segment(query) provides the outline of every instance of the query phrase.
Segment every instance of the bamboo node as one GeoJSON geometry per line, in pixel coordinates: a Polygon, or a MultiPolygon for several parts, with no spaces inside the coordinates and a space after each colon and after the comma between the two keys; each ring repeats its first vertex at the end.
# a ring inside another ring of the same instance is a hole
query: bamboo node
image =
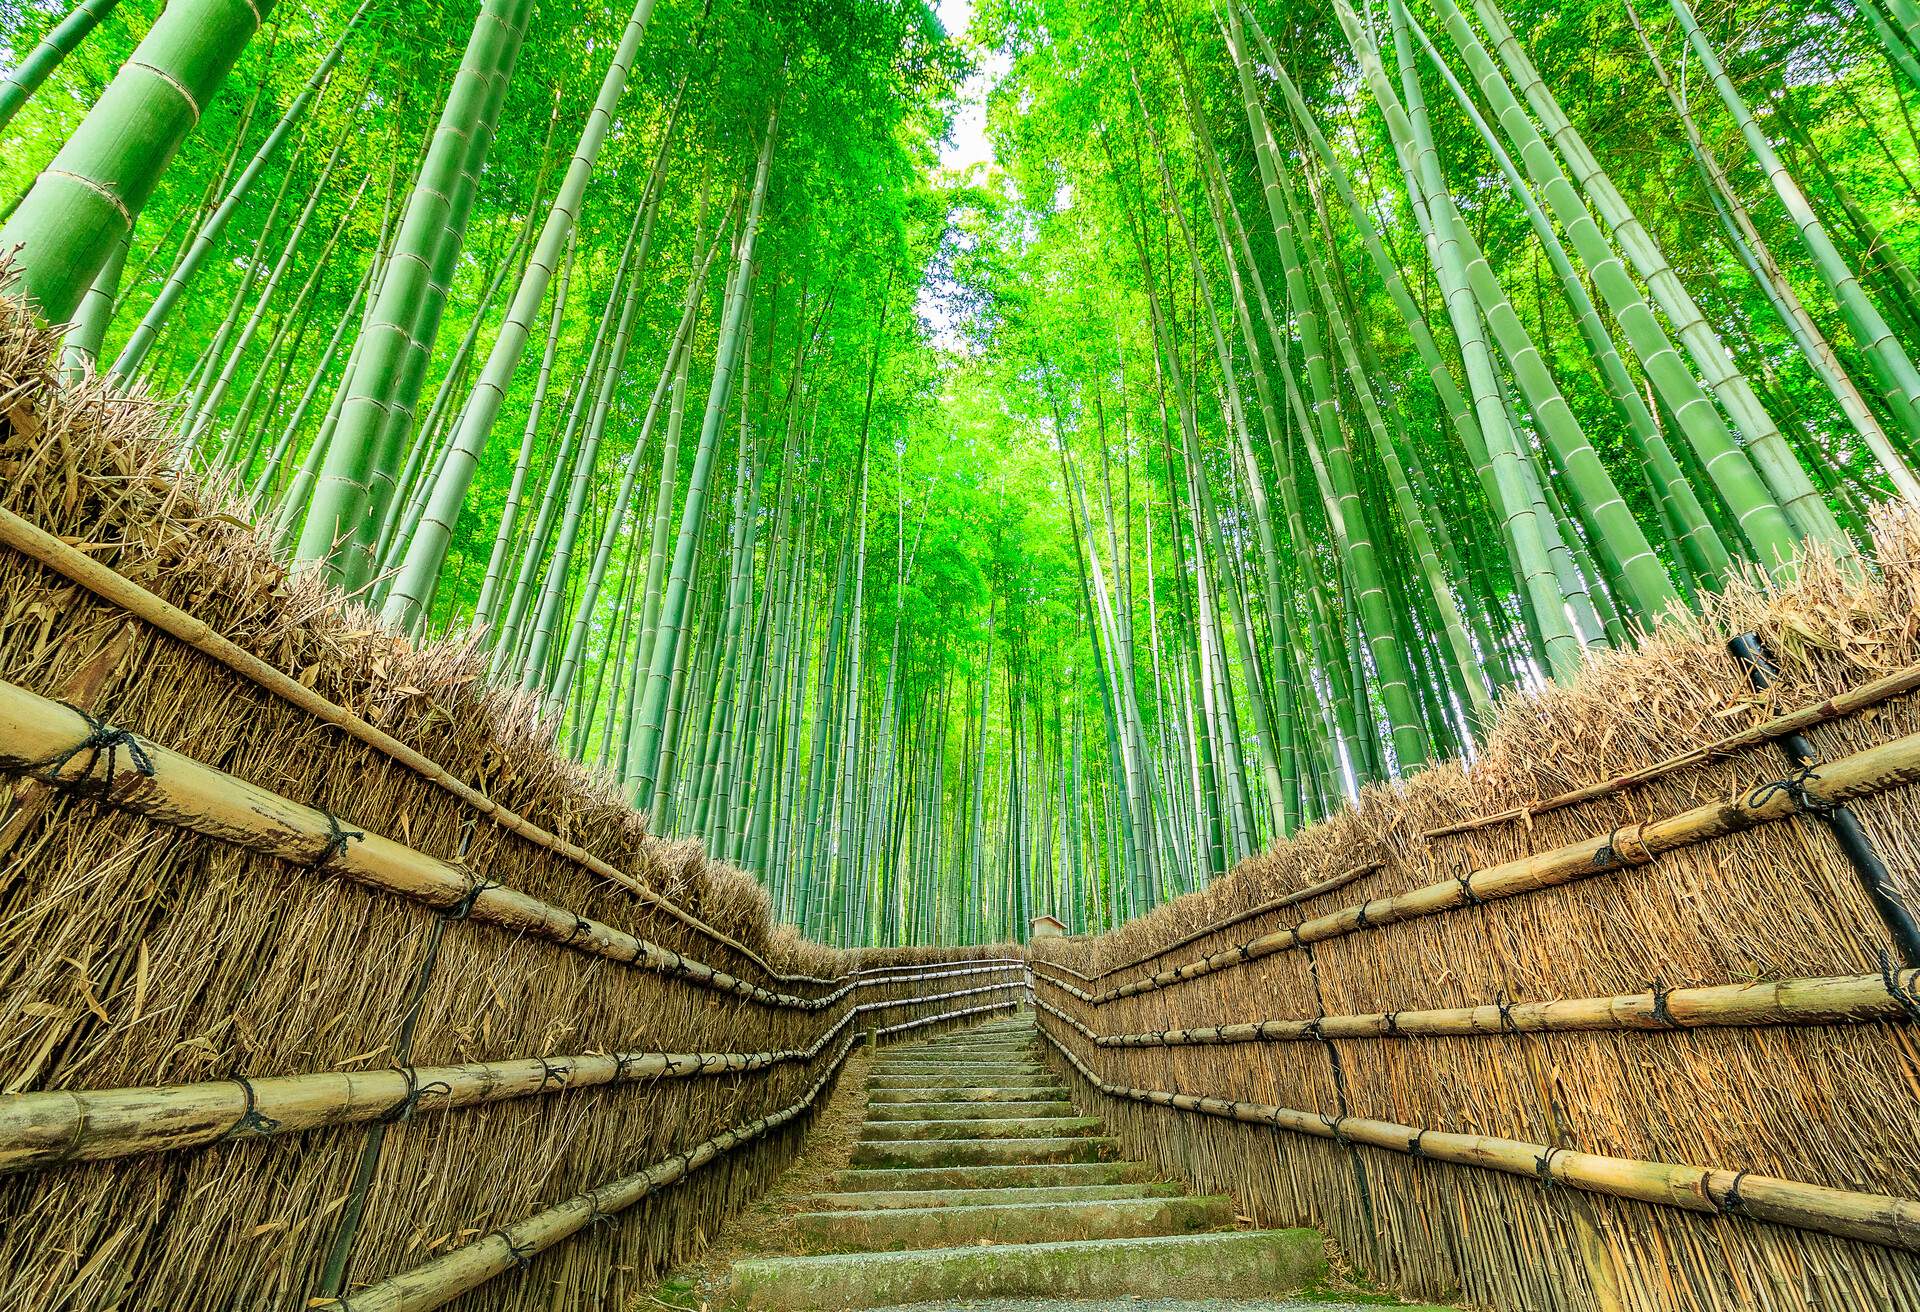
{"type": "Polygon", "coordinates": [[[116,748],[126,748],[132,766],[143,777],[152,778],[156,771],[151,759],[132,731],[110,725],[82,707],[63,701],[62,706],[80,716],[89,728],[88,735],[71,747],[44,762],[39,768],[57,777],[67,764],[82,752],[89,753],[82,777],[90,776],[105,754],[104,790],[109,794],[113,791],[117,767],[116,748]]]}
{"type": "Polygon", "coordinates": [[[1829,814],[1837,809],[1837,804],[1820,800],[1807,786],[1814,778],[1819,762],[1810,760],[1804,763],[1789,775],[1760,785],[1747,796],[1746,804],[1749,809],[1758,809],[1769,801],[1777,793],[1785,793],[1801,811],[1817,815],[1829,814]]]}
{"type": "Polygon", "coordinates": [[[244,1134],[267,1136],[276,1133],[282,1123],[279,1119],[266,1115],[258,1110],[256,1094],[251,1082],[246,1077],[232,1076],[229,1081],[240,1085],[245,1097],[245,1107],[241,1115],[229,1129],[221,1136],[222,1140],[232,1139],[244,1134]]]}

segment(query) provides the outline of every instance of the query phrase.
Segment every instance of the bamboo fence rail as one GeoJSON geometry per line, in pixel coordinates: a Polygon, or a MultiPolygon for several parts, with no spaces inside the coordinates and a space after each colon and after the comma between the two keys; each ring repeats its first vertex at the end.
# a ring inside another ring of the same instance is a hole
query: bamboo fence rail
{"type": "Polygon", "coordinates": [[[1103,1095],[1249,1123],[1261,1124],[1334,1141],[1533,1178],[1545,1186],[1558,1185],[1695,1212],[1742,1217],[1908,1251],[1920,1251],[1920,1201],[1826,1187],[1735,1170],[1617,1158],[1508,1138],[1444,1131],[1351,1115],[1331,1116],[1318,1112],[1107,1083],[1053,1035],[1042,1033],[1078,1075],[1103,1095]]]}
{"type": "Polygon", "coordinates": [[[1760,783],[1735,798],[1702,804],[1661,819],[1628,825],[1569,844],[1386,897],[1355,904],[1090,996],[1089,1003],[1097,1006],[1175,985],[1268,956],[1351,934],[1523,894],[1650,863],[1662,854],[1797,815],[1812,813],[1920,780],[1920,732],[1779,779],[1760,783]]]}
{"type": "MultiPolygon", "coordinates": [[[[1521,1033],[1672,1030],[1705,1027],[1806,1026],[1873,1021],[1920,1022],[1920,969],[1888,966],[1880,973],[1671,989],[1658,988],[1642,993],[1462,1007],[1267,1020],[1220,1026],[1122,1034],[1101,1033],[1063,1009],[1039,998],[1034,1004],[1101,1048],[1157,1048],[1251,1043],[1479,1036],[1521,1033]]],[[[1085,1002],[1090,995],[1035,971],[1035,977],[1085,1002]]]]}
{"type": "Polygon", "coordinates": [[[339,817],[296,803],[0,680],[0,767],[69,788],[94,786],[108,804],[327,874],[332,874],[474,920],[741,997],[765,1006],[805,1011],[824,1011],[861,985],[851,979],[832,992],[815,998],[773,991],[606,924],[536,899],[367,830],[355,829],[339,817]]]}
{"type": "Polygon", "coordinates": [[[210,625],[90,557],[4,506],[0,506],[0,542],[35,560],[145,623],[150,624],[265,690],[409,768],[491,822],[537,846],[623,886],[649,905],[756,963],[779,985],[833,984],[836,978],[779,972],[745,944],[711,926],[638,880],[582,847],[550,833],[461,780],[436,761],[344,707],[329,700],[214,630],[210,625]]]}
{"type": "Polygon", "coordinates": [[[535,1257],[603,1220],[610,1220],[650,1195],[676,1183],[742,1145],[753,1142],[807,1113],[835,1075],[858,1039],[850,1035],[821,1077],[796,1101],[767,1116],[724,1131],[637,1172],[619,1177],[515,1223],[508,1224],[441,1256],[346,1296],[309,1305],[346,1312],[421,1312],[441,1306],[499,1276],[531,1262],[535,1257]]]}

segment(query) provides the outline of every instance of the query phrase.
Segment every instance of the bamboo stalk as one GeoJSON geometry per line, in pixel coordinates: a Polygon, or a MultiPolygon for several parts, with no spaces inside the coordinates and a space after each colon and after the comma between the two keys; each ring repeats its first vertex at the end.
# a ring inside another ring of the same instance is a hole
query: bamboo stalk
{"type": "Polygon", "coordinates": [[[1044,1028],[1041,1032],[1086,1081],[1108,1096],[1254,1124],[1264,1124],[1320,1138],[1534,1178],[1543,1182],[1700,1213],[1742,1217],[1909,1251],[1920,1251],[1920,1201],[1833,1188],[1739,1171],[1607,1156],[1486,1135],[1441,1131],[1356,1116],[1326,1116],[1319,1112],[1109,1084],[1044,1028]]]}
{"type": "MultiPolygon", "coordinates": [[[[856,1004],[806,1047],[755,1052],[625,1053],[531,1057],[433,1067],[404,1066],[379,1070],[320,1072],[245,1080],[235,1078],[176,1085],[28,1093],[0,1101],[0,1174],[204,1146],[231,1138],[268,1137],[339,1125],[408,1118],[417,1110],[447,1111],[505,1100],[636,1081],[754,1072],[783,1064],[812,1062],[859,1015],[1024,987],[1024,980],[936,994],[856,1004]]],[[[1018,1005],[1017,998],[880,1028],[878,1034],[898,1033],[937,1022],[1018,1005]]]]}
{"type": "Polygon", "coordinates": [[[1592,876],[1649,864],[1660,854],[1920,781],[1920,734],[1912,734],[1829,762],[1787,779],[1764,782],[1733,798],[1702,804],[1658,820],[1644,822],[1394,895],[1349,906],[1088,997],[1095,1006],[1160,989],[1277,953],[1361,931],[1553,887],[1592,876]]]}
{"type": "Polygon", "coordinates": [[[1532,817],[1637,787],[1680,769],[1712,761],[1859,711],[1920,688],[1920,665],[1915,663],[1883,677],[1646,766],[1529,804],[1422,831],[1420,837],[1426,841],[1513,821],[1530,823],[1532,817]]]}
{"type": "Polygon", "coordinates": [[[427,779],[502,828],[635,893],[645,905],[656,908],[703,936],[744,956],[781,985],[833,984],[839,979],[778,972],[754,950],[709,925],[649,887],[644,881],[624,872],[585,849],[547,831],[457,778],[434,760],[343,707],[327,699],[220,634],[200,620],[16,514],[0,506],[0,541],[220,664],[277,697],[331,725],[427,779]]]}
{"type": "Polygon", "coordinates": [[[324,873],[330,873],[433,907],[773,1007],[805,1011],[824,1010],[862,984],[852,980],[816,999],[770,990],[690,957],[484,878],[371,831],[356,831],[329,814],[314,810],[119,730],[102,727],[79,712],[0,681],[0,766],[60,785],[95,784],[109,804],[324,873]]]}
{"type": "Polygon", "coordinates": [[[851,1036],[824,1073],[799,1100],[767,1116],[727,1130],[633,1174],[620,1177],[481,1237],[473,1242],[345,1297],[315,1303],[314,1307],[342,1312],[421,1312],[438,1307],[551,1249],[598,1221],[613,1216],[742,1145],[761,1138],[805,1113],[832,1080],[859,1037],[851,1036]]]}
{"type": "MultiPolygon", "coordinates": [[[[1847,1022],[1920,1020],[1920,970],[1888,967],[1887,973],[1813,977],[1602,996],[1509,1004],[1270,1020],[1148,1033],[1102,1034],[1054,1004],[1036,998],[1036,1007],[1058,1018],[1100,1048],[1148,1048],[1340,1039],[1471,1036],[1528,1032],[1597,1031],[1638,1031],[1773,1025],[1827,1025],[1847,1022]]],[[[1039,974],[1035,976],[1085,1002],[1087,993],[1039,974]]]]}

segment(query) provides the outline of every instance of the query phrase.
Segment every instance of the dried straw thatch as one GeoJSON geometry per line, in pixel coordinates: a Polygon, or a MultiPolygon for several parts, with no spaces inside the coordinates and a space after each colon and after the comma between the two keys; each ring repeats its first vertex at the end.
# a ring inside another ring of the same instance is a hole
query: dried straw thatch
{"type": "MultiPolygon", "coordinates": [[[[1003,949],[835,953],[772,929],[764,896],[746,874],[708,862],[695,845],[654,841],[614,792],[546,750],[527,705],[486,688],[475,653],[456,645],[414,649],[320,588],[291,579],[213,493],[173,474],[163,428],[141,403],[55,387],[53,338],[13,307],[0,304],[0,505],[13,529],[0,550],[0,676],[30,709],[63,700],[152,744],[157,776],[105,785],[106,761],[135,766],[124,742],[39,772],[97,780],[89,790],[0,774],[0,1086],[0,1216],[0,1307],[288,1307],[424,1269],[618,1181],[629,1189],[616,1224],[586,1225],[523,1269],[512,1261],[460,1304],[505,1309],[619,1305],[784,1167],[846,1044],[860,1033],[915,1022],[962,1023],[1015,995],[1020,968],[1003,949]],[[169,781],[199,781],[201,808],[241,790],[281,819],[275,842],[231,823],[199,823],[181,806],[144,816],[131,804],[169,781]],[[385,840],[381,857],[398,882],[356,882],[370,839],[327,851],[327,817],[385,840]],[[421,888],[469,870],[502,887],[460,907],[421,888]],[[534,904],[602,928],[571,942],[523,915],[534,904]],[[76,584],[88,560],[106,568],[107,587],[76,584]]],[[[92,736],[82,718],[62,709],[41,723],[92,736]]]]}
{"type": "Polygon", "coordinates": [[[1878,523],[1877,568],[1864,577],[1817,558],[1781,587],[1734,586],[1706,617],[1666,628],[1637,651],[1597,658],[1575,683],[1508,701],[1474,765],[1433,767],[1242,865],[1218,884],[1099,939],[1048,944],[1036,968],[1042,1019],[1075,1083],[1137,1153],[1239,1196],[1261,1223],[1321,1225],[1371,1274],[1408,1292],[1541,1311],[1920,1308],[1920,1044],[1920,993],[1851,864],[1792,788],[1757,789],[1792,772],[1774,741],[1728,737],[1791,712],[1825,765],[1807,782],[1816,801],[1841,779],[1901,898],[1920,906],[1920,798],[1907,771],[1884,771],[1890,744],[1920,730],[1920,516],[1888,511],[1878,523]],[[1724,649],[1731,634],[1757,632],[1782,671],[1763,697],[1724,649]],[[1818,1213],[1840,1193],[1876,1217],[1869,1227],[1818,1213]]]}

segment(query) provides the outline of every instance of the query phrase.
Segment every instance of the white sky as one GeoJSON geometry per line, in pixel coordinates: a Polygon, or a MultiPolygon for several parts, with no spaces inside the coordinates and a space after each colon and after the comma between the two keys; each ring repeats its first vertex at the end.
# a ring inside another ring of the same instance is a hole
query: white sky
{"type": "MultiPolygon", "coordinates": [[[[992,84],[1007,72],[1010,62],[1004,55],[996,53],[981,61],[978,69],[963,85],[953,133],[953,143],[942,150],[942,164],[949,169],[962,170],[974,165],[992,163],[995,154],[985,134],[985,97],[992,84]]],[[[936,12],[945,30],[956,39],[963,42],[973,14],[973,0],[937,0],[936,12]]]]}

